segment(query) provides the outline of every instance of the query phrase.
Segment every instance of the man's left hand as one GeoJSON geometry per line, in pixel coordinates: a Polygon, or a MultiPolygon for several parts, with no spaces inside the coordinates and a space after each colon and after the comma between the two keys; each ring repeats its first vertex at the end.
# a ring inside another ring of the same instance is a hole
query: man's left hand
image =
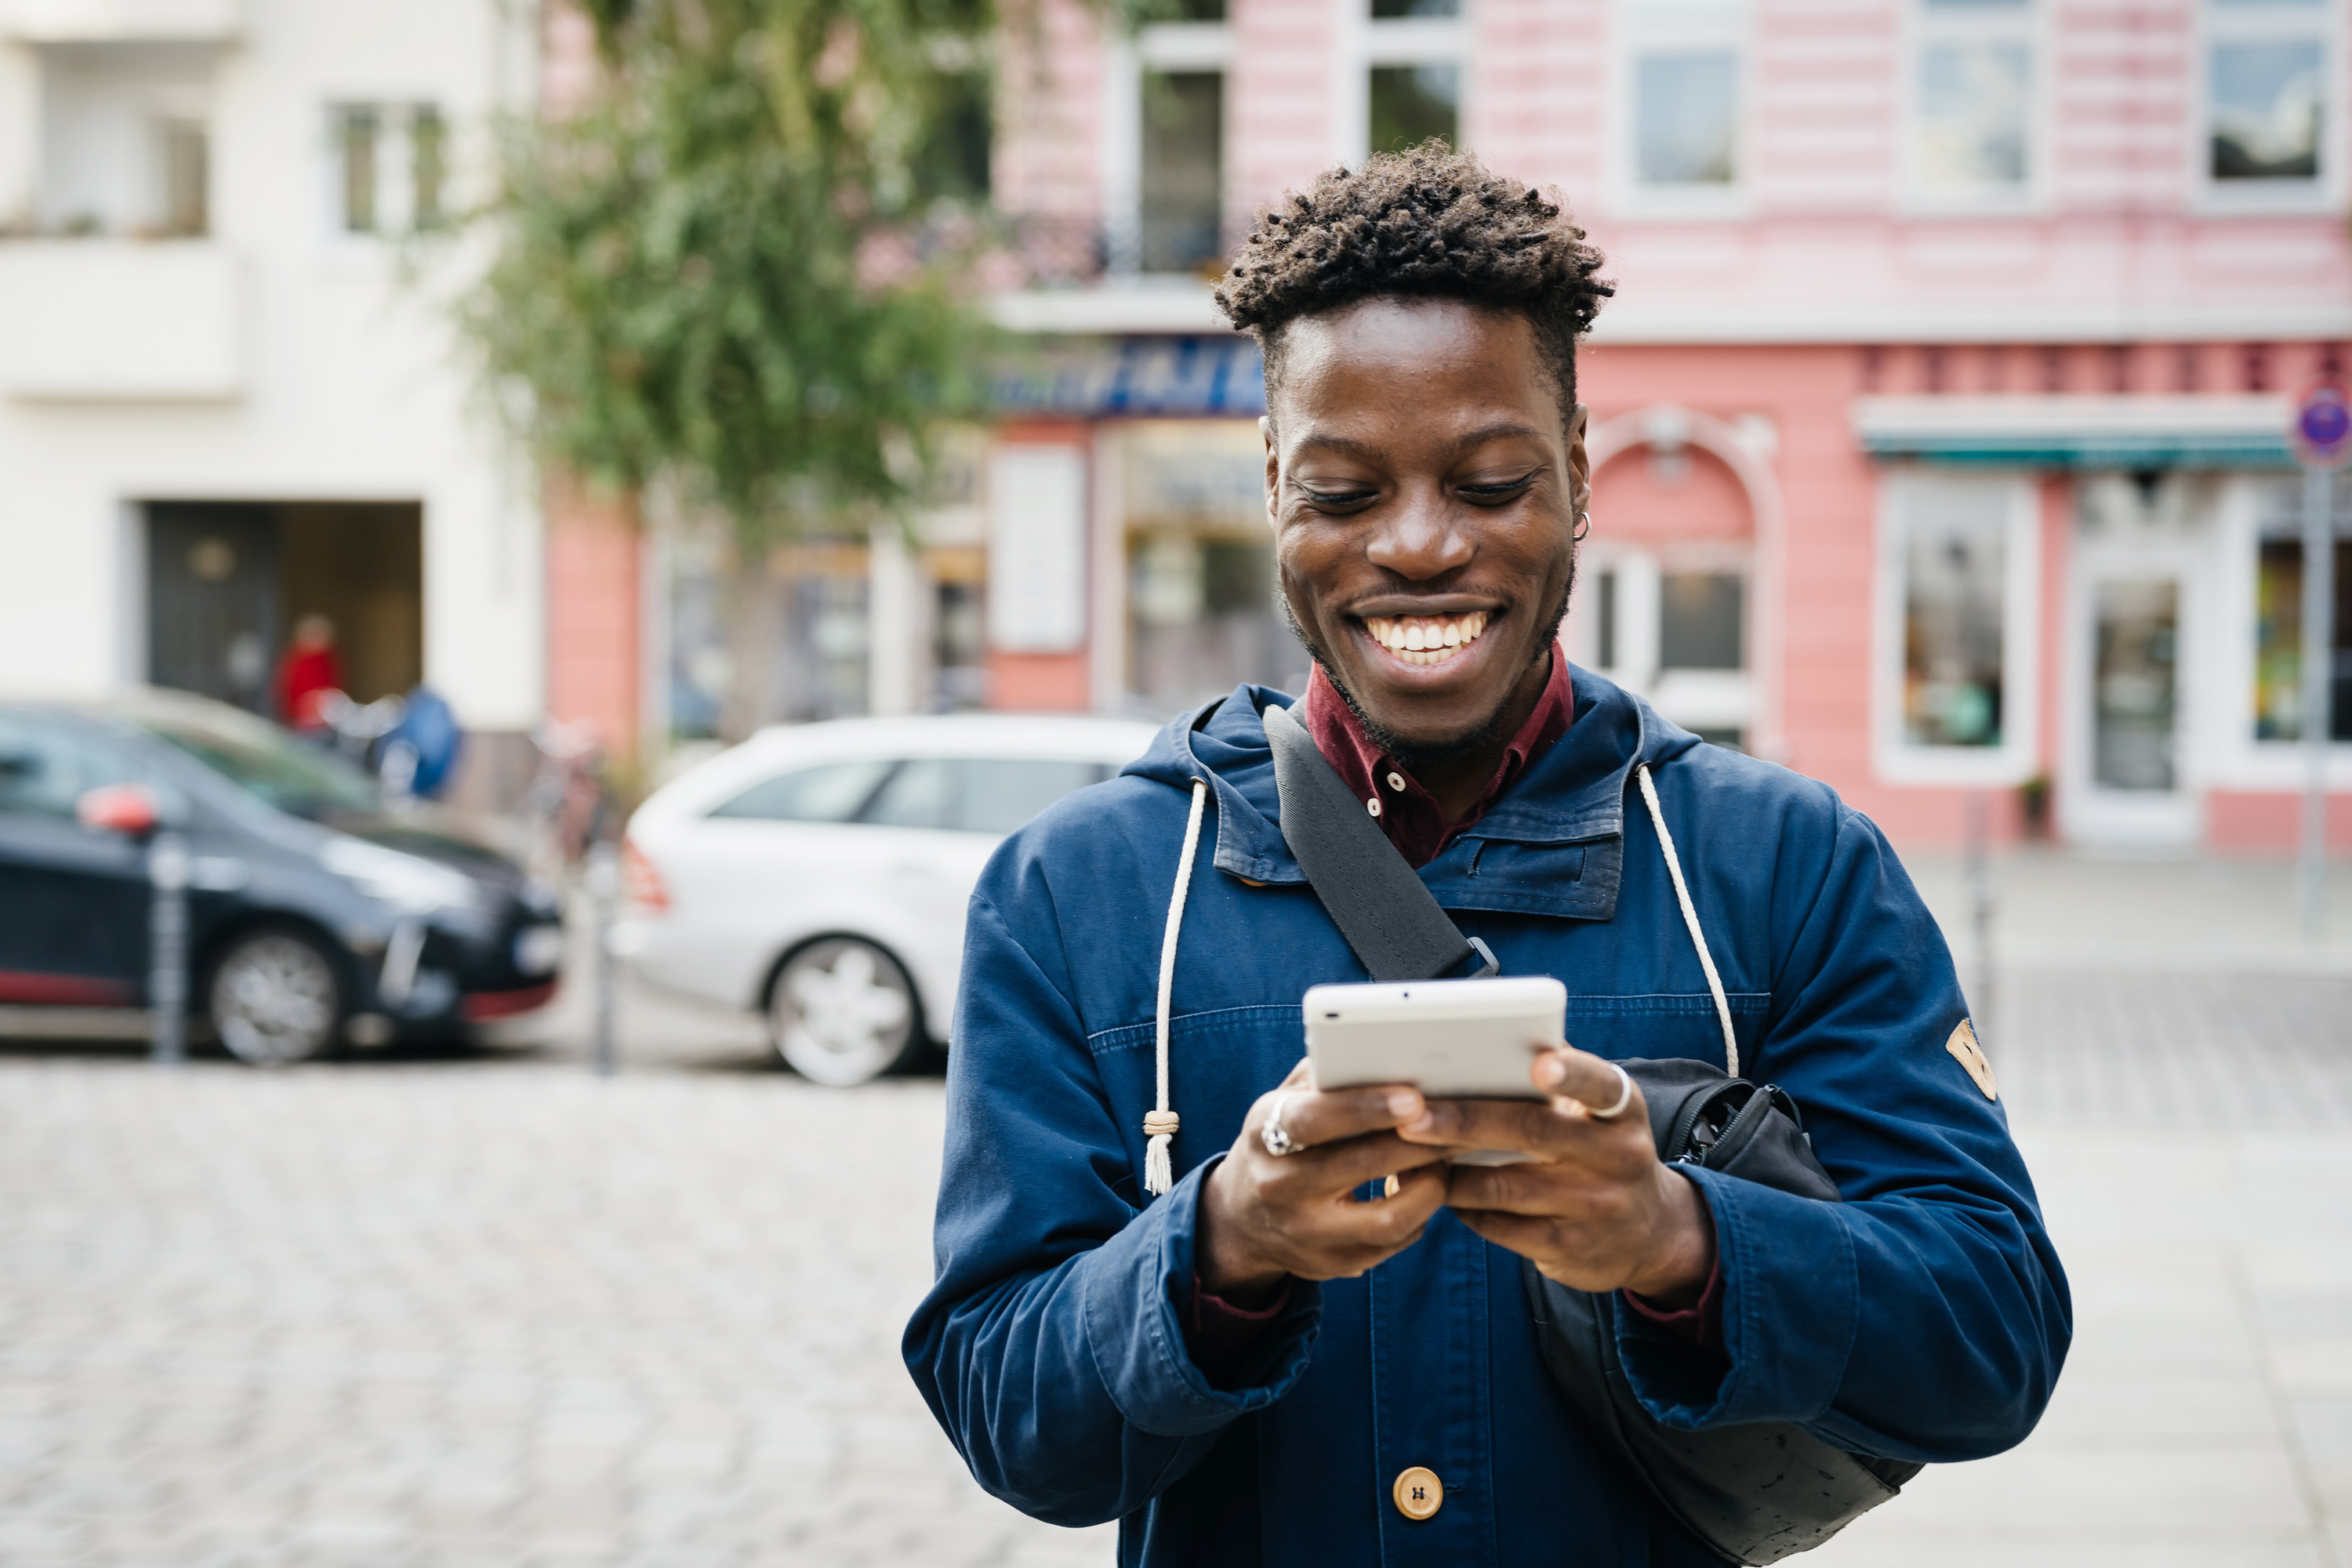
{"type": "Polygon", "coordinates": [[[1573,1289],[1599,1292],[1625,1288],[1662,1306],[1678,1309],[1696,1303],[1715,1266],[1712,1217],[1696,1184],[1667,1168],[1656,1156],[1645,1104],[1636,1086],[1621,1113],[1604,1121],[1591,1112],[1615,1105],[1625,1086],[1617,1070],[1601,1058],[1566,1046],[1539,1055],[1530,1069],[1531,1081],[1546,1101],[1430,1100],[1421,1117],[1396,1129],[1404,1141],[1460,1150],[1510,1149],[1536,1156],[1534,1162],[1498,1166],[1454,1165],[1445,1201],[1476,1235],[1531,1259],[1544,1275],[1573,1289]]]}

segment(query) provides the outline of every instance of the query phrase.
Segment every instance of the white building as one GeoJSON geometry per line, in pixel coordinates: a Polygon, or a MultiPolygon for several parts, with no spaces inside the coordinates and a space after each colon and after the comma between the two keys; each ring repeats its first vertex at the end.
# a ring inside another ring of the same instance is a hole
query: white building
{"type": "Polygon", "coordinates": [[[0,691],[89,697],[145,680],[192,688],[258,708],[293,619],[316,611],[337,622],[350,688],[363,700],[425,680],[478,731],[523,730],[542,710],[541,552],[537,497],[474,397],[443,303],[468,258],[433,232],[457,205],[499,110],[532,104],[538,59],[526,6],[447,0],[0,0],[0,691]]]}

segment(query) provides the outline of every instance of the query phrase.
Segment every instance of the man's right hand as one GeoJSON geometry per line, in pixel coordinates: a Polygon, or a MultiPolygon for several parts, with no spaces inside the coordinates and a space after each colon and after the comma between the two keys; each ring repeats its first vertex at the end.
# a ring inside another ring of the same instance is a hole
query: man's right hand
{"type": "Polygon", "coordinates": [[[1424,1103],[1417,1089],[1401,1086],[1364,1088],[1326,1093],[1314,1089],[1303,1058],[1283,1083],[1255,1104],[1230,1153],[1212,1173],[1202,1198],[1195,1253],[1202,1289],[1243,1308],[1255,1307],[1268,1298],[1286,1276],[1316,1280],[1358,1276],[1417,1241],[1448,1190],[1442,1163],[1451,1151],[1406,1142],[1392,1130],[1420,1116],[1424,1103]],[[1282,1124],[1298,1147],[1279,1158],[1267,1152],[1260,1132],[1280,1098],[1282,1124]],[[1391,1196],[1370,1203],[1354,1198],[1354,1189],[1391,1175],[1399,1178],[1391,1196]]]}

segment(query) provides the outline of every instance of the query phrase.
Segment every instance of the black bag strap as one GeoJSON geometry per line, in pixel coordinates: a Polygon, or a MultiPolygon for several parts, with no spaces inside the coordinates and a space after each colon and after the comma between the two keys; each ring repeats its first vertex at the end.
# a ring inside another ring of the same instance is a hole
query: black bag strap
{"type": "Polygon", "coordinates": [[[1318,898],[1372,979],[1386,982],[1449,976],[1475,953],[1484,961],[1483,978],[1499,968],[1485,944],[1465,937],[1324,756],[1289,709],[1269,706],[1263,716],[1272,751],[1280,805],[1280,830],[1318,898]]]}

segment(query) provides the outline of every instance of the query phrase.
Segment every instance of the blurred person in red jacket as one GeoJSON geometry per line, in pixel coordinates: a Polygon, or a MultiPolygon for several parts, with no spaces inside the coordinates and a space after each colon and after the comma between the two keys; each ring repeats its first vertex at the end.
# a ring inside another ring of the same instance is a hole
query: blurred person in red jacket
{"type": "Polygon", "coordinates": [[[275,704],[279,720],[299,731],[319,732],[328,728],[322,709],[327,694],[342,689],[343,679],[333,623],[325,615],[306,614],[296,622],[291,641],[280,660],[275,679],[275,704]]]}

